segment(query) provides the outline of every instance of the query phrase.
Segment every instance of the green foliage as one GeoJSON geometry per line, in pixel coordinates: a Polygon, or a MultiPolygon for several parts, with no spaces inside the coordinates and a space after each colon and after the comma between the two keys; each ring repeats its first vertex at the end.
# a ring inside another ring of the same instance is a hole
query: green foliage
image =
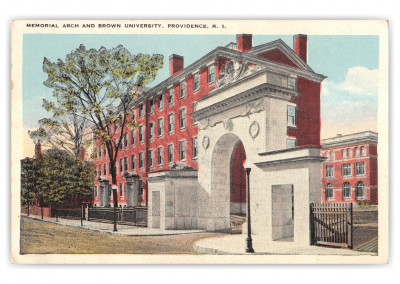
{"type": "MultiPolygon", "coordinates": [[[[122,45],[109,49],[102,47],[98,49],[87,49],[84,45],[80,45],[77,49],[68,54],[64,61],[60,59],[53,62],[44,57],[43,66],[43,71],[48,75],[44,85],[52,89],[56,103],[45,102],[44,107],[59,117],[67,114],[76,116],[89,121],[89,126],[106,147],[113,168],[115,167],[115,163],[126,126],[135,127],[129,121],[128,116],[134,103],[143,92],[145,86],[155,78],[159,69],[163,68],[163,56],[158,54],[152,55],[141,54],[133,55],[122,45]]],[[[116,173],[112,171],[113,184],[116,182],[116,173]]]]}
{"type": "Polygon", "coordinates": [[[26,158],[21,161],[21,205],[32,205],[37,191],[37,182],[38,170],[38,166],[35,160],[31,158],[26,158]]]}
{"type": "Polygon", "coordinates": [[[61,207],[68,198],[75,194],[82,195],[90,195],[93,187],[93,166],[88,162],[83,162],[74,158],[66,152],[55,149],[45,151],[39,168],[37,182],[38,193],[45,203],[57,208],[61,207]]]}

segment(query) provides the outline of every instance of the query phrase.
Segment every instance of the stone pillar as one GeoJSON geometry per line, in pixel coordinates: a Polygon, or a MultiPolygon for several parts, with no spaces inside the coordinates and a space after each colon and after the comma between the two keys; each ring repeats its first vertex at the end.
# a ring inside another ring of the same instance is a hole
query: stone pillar
{"type": "Polygon", "coordinates": [[[138,201],[139,191],[139,175],[133,174],[128,174],[126,175],[125,175],[127,182],[127,207],[134,207],[139,205],[139,199],[138,201]]]}
{"type": "Polygon", "coordinates": [[[110,202],[109,191],[111,188],[110,184],[108,180],[100,180],[100,199],[101,197],[100,203],[100,207],[109,207],[110,202]]]}

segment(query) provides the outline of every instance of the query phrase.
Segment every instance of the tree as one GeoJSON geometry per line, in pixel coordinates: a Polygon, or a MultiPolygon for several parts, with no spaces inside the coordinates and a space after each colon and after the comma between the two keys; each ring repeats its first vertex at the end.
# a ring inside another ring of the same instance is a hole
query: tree
{"type": "Polygon", "coordinates": [[[64,112],[53,102],[43,99],[43,106],[47,111],[52,113],[52,118],[44,118],[39,121],[39,127],[37,130],[28,132],[32,140],[36,143],[40,140],[45,145],[49,145],[53,148],[66,151],[71,155],[77,158],[81,158],[81,153],[84,142],[84,137],[87,126],[87,121],[74,114],[68,114],[64,112]]]}
{"type": "Polygon", "coordinates": [[[42,201],[57,209],[64,205],[65,201],[72,197],[74,195],[90,195],[93,187],[93,166],[88,162],[82,161],[71,156],[68,152],[54,149],[43,152],[43,157],[38,172],[37,186],[39,196],[44,200],[42,201]]]}
{"type": "MultiPolygon", "coordinates": [[[[102,47],[98,49],[87,49],[84,45],[80,45],[77,49],[68,54],[65,60],[58,59],[55,63],[44,57],[43,68],[48,77],[44,84],[53,90],[53,95],[59,106],[58,111],[64,114],[72,114],[89,121],[97,139],[106,147],[111,166],[112,185],[117,183],[116,174],[116,161],[126,128],[130,129],[136,126],[130,117],[134,102],[139,98],[147,84],[154,80],[159,69],[163,68],[163,56],[158,54],[152,56],[144,54],[133,55],[122,45],[109,49],[102,47]]],[[[117,206],[117,199],[114,195],[114,206],[117,206]]]]}
{"type": "Polygon", "coordinates": [[[21,206],[27,206],[27,213],[29,217],[29,207],[33,204],[35,197],[37,193],[37,183],[38,167],[37,163],[34,159],[30,158],[26,158],[21,161],[21,206]]]}

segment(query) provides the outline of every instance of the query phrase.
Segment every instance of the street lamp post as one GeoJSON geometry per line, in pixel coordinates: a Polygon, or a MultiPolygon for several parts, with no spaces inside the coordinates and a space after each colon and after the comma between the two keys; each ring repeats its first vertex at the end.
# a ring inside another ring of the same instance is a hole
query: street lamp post
{"type": "Polygon", "coordinates": [[[114,206],[113,207],[113,212],[114,216],[113,217],[114,228],[113,230],[114,232],[118,231],[117,228],[117,216],[116,207],[118,206],[117,197],[117,185],[112,185],[113,199],[114,206]]]}
{"type": "Polygon", "coordinates": [[[251,168],[246,168],[247,186],[247,233],[246,244],[247,242],[246,252],[250,253],[254,253],[254,250],[252,246],[251,229],[251,223],[250,196],[250,174],[251,168]]]}

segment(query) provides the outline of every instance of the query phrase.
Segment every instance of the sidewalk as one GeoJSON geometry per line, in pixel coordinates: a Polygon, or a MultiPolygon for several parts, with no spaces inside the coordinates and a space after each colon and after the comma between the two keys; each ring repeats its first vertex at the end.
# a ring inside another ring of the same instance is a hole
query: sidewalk
{"type": "MultiPolygon", "coordinates": [[[[276,241],[272,242],[267,242],[260,240],[256,235],[252,237],[253,241],[254,254],[263,255],[263,254],[274,255],[346,255],[350,256],[365,255],[376,255],[376,253],[355,251],[348,249],[332,248],[316,246],[298,246],[291,242],[280,242],[276,241]]],[[[194,245],[195,251],[202,254],[241,254],[245,255],[246,242],[246,235],[228,235],[214,238],[208,238],[197,241],[194,245]]]]}
{"type": "Polygon", "coordinates": [[[81,226],[81,220],[76,220],[70,219],[58,218],[58,223],[55,218],[49,217],[45,217],[42,220],[40,215],[30,215],[29,217],[25,214],[21,214],[21,217],[34,219],[45,222],[57,224],[69,227],[74,227],[103,233],[116,235],[127,236],[156,236],[179,235],[200,233],[204,233],[204,230],[163,230],[155,228],[140,227],[136,226],[121,225],[117,224],[118,231],[116,232],[113,231],[113,223],[92,222],[92,221],[83,220],[83,226],[81,226]]]}

